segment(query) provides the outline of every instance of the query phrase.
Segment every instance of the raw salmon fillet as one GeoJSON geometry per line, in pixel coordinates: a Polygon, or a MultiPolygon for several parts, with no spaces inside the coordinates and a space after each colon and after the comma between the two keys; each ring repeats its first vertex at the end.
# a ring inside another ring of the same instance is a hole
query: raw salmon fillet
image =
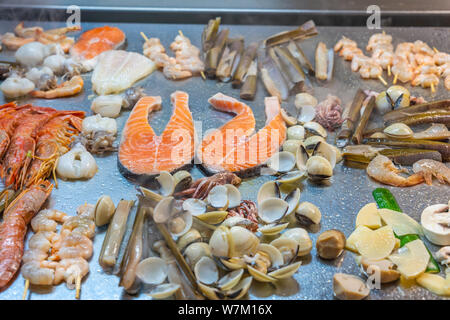
{"type": "Polygon", "coordinates": [[[212,97],[209,101],[215,108],[223,111],[237,113],[236,117],[215,131],[205,136],[201,144],[197,150],[197,157],[202,160],[201,164],[208,173],[215,173],[223,171],[233,172],[242,176],[246,176],[257,173],[257,169],[269,159],[274,154],[278,152],[286,137],[286,128],[285,123],[281,116],[278,98],[274,97],[269,97],[265,99],[265,110],[267,119],[265,127],[254,134],[255,120],[251,109],[243,103],[237,100],[219,93],[212,97]]]}
{"type": "Polygon", "coordinates": [[[123,31],[116,27],[104,26],[105,27],[100,27],[89,30],[83,33],[75,44],[70,50],[71,56],[81,61],[86,60],[90,60],[94,58],[103,52],[106,51],[115,49],[121,46],[124,42],[126,37],[123,31]]]}
{"type": "Polygon", "coordinates": [[[177,91],[170,95],[174,109],[172,116],[162,134],[157,136],[148,122],[148,116],[150,112],[161,108],[161,98],[149,96],[141,98],[137,103],[131,113],[125,125],[119,150],[118,159],[120,171],[127,177],[135,179],[150,179],[162,171],[173,172],[192,162],[194,154],[194,128],[193,119],[188,104],[188,93],[177,91]]]}

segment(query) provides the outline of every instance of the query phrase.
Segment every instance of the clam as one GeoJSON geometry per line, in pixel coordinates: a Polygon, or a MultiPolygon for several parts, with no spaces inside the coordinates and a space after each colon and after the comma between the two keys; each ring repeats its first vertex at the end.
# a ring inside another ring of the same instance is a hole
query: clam
{"type": "Polygon", "coordinates": [[[224,291],[218,289],[204,284],[200,282],[197,282],[199,289],[204,296],[211,300],[231,299],[235,299],[237,300],[242,298],[248,291],[251,285],[253,277],[247,277],[239,281],[238,284],[228,290],[224,291]]]}
{"type": "Polygon", "coordinates": [[[246,218],[239,216],[231,216],[233,217],[229,217],[224,220],[221,225],[226,227],[230,228],[234,226],[240,226],[246,228],[253,226],[256,223],[246,218]]]}
{"type": "Polygon", "coordinates": [[[307,160],[306,164],[306,168],[308,175],[309,178],[314,181],[320,181],[328,179],[333,175],[333,168],[329,161],[325,158],[321,156],[312,156],[307,160]]]}
{"type": "Polygon", "coordinates": [[[147,284],[160,284],[164,282],[167,277],[168,273],[167,272],[168,268],[166,262],[162,258],[156,257],[151,257],[143,260],[137,265],[136,270],[136,276],[143,282],[147,284]]]}
{"type": "Polygon", "coordinates": [[[206,256],[211,257],[211,252],[210,248],[208,244],[204,242],[194,242],[187,246],[185,250],[184,251],[184,257],[189,266],[193,269],[198,261],[203,257],[206,256]]]}
{"type": "Polygon", "coordinates": [[[191,175],[188,171],[182,170],[180,170],[173,174],[174,184],[175,182],[174,193],[179,192],[184,190],[188,188],[191,184],[193,180],[191,175]]]}
{"type": "Polygon", "coordinates": [[[237,270],[242,269],[246,267],[246,264],[243,258],[241,257],[237,258],[236,257],[232,258],[222,258],[219,260],[222,266],[227,270],[237,270]]]}
{"type": "Polygon", "coordinates": [[[294,168],[295,164],[295,156],[291,153],[286,151],[282,151],[275,154],[268,160],[267,165],[268,167],[276,172],[282,172],[280,173],[288,172],[294,168]]]}
{"type": "Polygon", "coordinates": [[[392,102],[388,96],[386,95],[386,91],[383,91],[378,94],[375,101],[376,107],[377,112],[382,115],[383,115],[388,112],[393,110],[392,102]]]}
{"type": "Polygon", "coordinates": [[[228,212],[223,210],[221,211],[212,211],[206,212],[202,214],[197,215],[196,217],[202,221],[208,224],[218,224],[223,222],[226,218],[228,214],[228,212]]]}
{"type": "Polygon", "coordinates": [[[280,237],[279,239],[285,239],[283,238],[291,239],[296,241],[298,245],[298,251],[297,255],[299,256],[303,256],[309,254],[312,249],[312,242],[306,230],[302,228],[290,228],[292,229],[287,229],[280,237]]]}
{"type": "Polygon", "coordinates": [[[335,165],[337,161],[337,156],[335,147],[325,142],[319,142],[315,147],[313,151],[313,155],[319,156],[323,157],[329,161],[333,169],[334,169],[335,165]]]}
{"type": "Polygon", "coordinates": [[[311,151],[314,150],[314,149],[319,142],[325,142],[325,140],[323,137],[316,135],[306,138],[303,142],[303,144],[305,148],[307,151],[311,151]]]}
{"type": "Polygon", "coordinates": [[[285,109],[281,108],[281,114],[284,121],[285,121],[288,126],[293,126],[297,124],[297,119],[289,114],[288,113],[285,109]]]}
{"type": "Polygon", "coordinates": [[[299,125],[295,125],[290,127],[287,129],[287,138],[289,139],[300,140],[300,141],[304,140],[305,134],[305,129],[303,126],[299,125]]]}
{"type": "Polygon", "coordinates": [[[269,198],[261,202],[261,203],[258,207],[258,215],[261,220],[265,223],[272,223],[280,221],[287,213],[289,209],[289,203],[282,199],[278,198],[269,198]]]}
{"type": "Polygon", "coordinates": [[[156,223],[164,223],[168,221],[169,219],[173,214],[174,205],[175,199],[172,197],[168,197],[164,198],[160,201],[158,203],[154,209],[153,218],[156,223]]]}
{"type": "Polygon", "coordinates": [[[171,283],[165,283],[157,286],[152,289],[148,294],[150,296],[155,299],[164,299],[169,297],[173,295],[178,290],[179,290],[180,286],[179,284],[171,283]]]}
{"type": "Polygon", "coordinates": [[[297,170],[286,173],[279,176],[276,181],[279,183],[284,184],[282,183],[289,184],[293,184],[300,180],[304,178],[306,174],[306,168],[303,169],[305,170],[297,170]]]}
{"type": "Polygon", "coordinates": [[[323,126],[318,123],[313,121],[306,122],[303,126],[306,132],[309,136],[313,136],[315,135],[323,137],[321,138],[326,138],[327,136],[327,132],[325,128],[323,128],[323,126]]]}
{"type": "Polygon", "coordinates": [[[310,105],[304,105],[306,106],[302,106],[299,110],[299,115],[297,119],[299,123],[303,123],[302,124],[312,121],[315,117],[316,112],[314,107],[310,105]]]}
{"type": "Polygon", "coordinates": [[[167,224],[168,231],[174,236],[181,236],[190,230],[192,226],[193,221],[192,220],[192,216],[189,212],[185,211],[181,211],[183,212],[179,212],[168,221],[167,224]]]}
{"type": "Polygon", "coordinates": [[[228,206],[229,201],[228,198],[228,188],[223,185],[217,185],[211,189],[207,197],[208,203],[214,208],[216,208],[226,210],[228,206]]]}
{"type": "Polygon", "coordinates": [[[237,285],[242,277],[244,271],[243,269],[240,269],[230,272],[218,280],[217,284],[218,288],[223,291],[226,291],[231,289],[237,285]]]}
{"type": "Polygon", "coordinates": [[[262,233],[263,235],[270,236],[278,234],[286,228],[289,224],[290,223],[272,223],[260,227],[259,226],[258,231],[262,233]]]}
{"type": "Polygon", "coordinates": [[[304,146],[305,145],[300,145],[299,148],[296,153],[296,163],[297,169],[301,172],[306,172],[306,163],[309,157],[309,155],[306,150],[304,146]]]}
{"type": "Polygon", "coordinates": [[[257,197],[258,206],[265,200],[271,198],[279,198],[281,197],[281,193],[279,187],[279,185],[274,181],[268,181],[261,186],[258,192],[257,197]]]}
{"type": "Polygon", "coordinates": [[[241,196],[240,192],[238,188],[231,184],[226,184],[225,187],[227,188],[228,204],[228,208],[234,208],[240,205],[241,201],[241,196]]]}
{"type": "Polygon", "coordinates": [[[390,87],[386,90],[386,94],[389,95],[389,96],[393,103],[393,107],[396,108],[408,107],[410,104],[410,92],[405,87],[396,85],[390,87]]]}
{"type": "Polygon", "coordinates": [[[385,128],[383,132],[387,135],[394,138],[407,138],[412,136],[414,132],[413,132],[409,126],[403,123],[395,123],[385,128]]]}
{"type": "Polygon", "coordinates": [[[111,219],[115,211],[115,206],[110,196],[106,195],[102,195],[98,200],[95,207],[94,213],[96,226],[102,226],[108,223],[111,219]]]}
{"type": "Polygon", "coordinates": [[[313,224],[319,224],[321,219],[321,213],[318,207],[313,204],[309,202],[304,202],[300,203],[295,213],[295,216],[298,222],[302,224],[307,226],[313,224]]]}
{"type": "Polygon", "coordinates": [[[200,199],[190,198],[185,200],[184,201],[182,205],[183,210],[190,212],[193,216],[197,216],[206,212],[207,210],[207,203],[200,199]]]}
{"type": "Polygon", "coordinates": [[[254,267],[250,266],[247,266],[247,270],[252,277],[256,280],[260,282],[275,282],[277,279],[270,276],[266,273],[262,272],[254,267]]]}
{"type": "Polygon", "coordinates": [[[202,240],[202,237],[200,233],[197,229],[191,228],[191,229],[179,238],[177,242],[177,246],[178,248],[181,252],[191,244],[202,240]]]}
{"type": "Polygon", "coordinates": [[[156,178],[156,180],[159,184],[159,191],[161,195],[165,197],[173,194],[175,187],[175,180],[173,176],[168,172],[166,171],[161,171],[159,175],[156,178]]]}
{"type": "Polygon", "coordinates": [[[288,204],[288,209],[286,213],[286,217],[287,216],[294,212],[297,208],[300,202],[300,199],[301,193],[299,188],[297,188],[293,190],[285,197],[284,202],[285,200],[288,204]]]}
{"type": "Polygon", "coordinates": [[[295,96],[295,100],[294,103],[297,109],[300,109],[305,106],[310,106],[314,107],[317,105],[318,101],[315,97],[307,93],[300,93],[295,96]]]}
{"type": "Polygon", "coordinates": [[[239,257],[245,254],[253,254],[259,244],[259,239],[251,231],[239,226],[234,226],[230,228],[223,226],[219,226],[213,233],[209,241],[209,245],[213,256],[220,257],[227,257],[231,258],[235,257],[239,257]]]}
{"type": "Polygon", "coordinates": [[[290,277],[297,272],[297,271],[301,265],[301,261],[298,262],[290,264],[278,269],[271,272],[268,275],[278,280],[283,279],[290,277]]]}
{"type": "Polygon", "coordinates": [[[194,269],[194,273],[198,281],[199,281],[204,284],[213,284],[217,282],[219,278],[219,272],[216,264],[212,258],[205,256],[203,256],[195,265],[194,269]]]}
{"type": "Polygon", "coordinates": [[[301,140],[289,139],[283,143],[282,150],[288,152],[289,152],[295,155],[297,151],[299,146],[302,142],[301,140]]]}
{"type": "Polygon", "coordinates": [[[279,237],[271,242],[270,244],[275,247],[279,250],[283,257],[283,262],[284,264],[288,264],[290,263],[297,257],[299,249],[299,245],[297,241],[291,238],[285,237],[279,237]]]}

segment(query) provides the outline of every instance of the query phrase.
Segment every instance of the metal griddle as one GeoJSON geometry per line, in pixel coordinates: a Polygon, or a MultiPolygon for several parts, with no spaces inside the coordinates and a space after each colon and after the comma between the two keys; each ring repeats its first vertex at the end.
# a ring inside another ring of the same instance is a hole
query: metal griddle
{"type": "MultiPolygon", "coordinates": [[[[348,237],[353,230],[356,214],[363,205],[373,201],[371,193],[379,184],[368,178],[364,170],[354,169],[337,164],[330,185],[320,186],[304,181],[300,186],[302,192],[301,201],[310,201],[319,207],[323,216],[319,231],[311,230],[310,235],[314,243],[319,233],[332,228],[340,229],[348,237]]],[[[326,261],[319,259],[314,247],[311,254],[303,259],[302,265],[294,277],[280,282],[274,286],[254,281],[248,299],[333,299],[332,278],[334,273],[341,272],[361,275],[352,254],[347,251],[335,261],[326,261]]],[[[189,93],[189,103],[194,119],[203,123],[203,130],[218,127],[229,120],[232,116],[213,110],[206,100],[218,91],[239,99],[239,90],[232,89],[231,85],[210,80],[205,81],[198,77],[176,82],[167,80],[161,72],[157,71],[137,84],[144,87],[148,95],[160,95],[163,101],[162,110],[152,114],[150,123],[159,135],[171,116],[170,94],[176,90],[183,90],[189,93]]],[[[93,203],[103,194],[109,194],[117,205],[120,198],[135,199],[136,187],[120,174],[117,167],[116,153],[96,158],[99,170],[95,177],[87,181],[59,182],[59,188],[53,190],[48,206],[75,215],[75,209],[84,202],[93,203]]],[[[106,228],[98,228],[94,241],[94,253],[90,263],[90,273],[82,281],[81,299],[151,299],[141,292],[138,296],[127,295],[118,285],[118,277],[104,273],[97,263],[106,228]]],[[[200,46],[200,36],[205,24],[163,24],[113,23],[127,34],[127,50],[141,53],[143,41],[139,34],[140,30],[153,37],[159,37],[167,48],[180,29],[195,45],[200,46]]],[[[377,80],[362,81],[357,73],[352,73],[348,62],[336,57],[333,81],[329,83],[318,83],[313,80],[315,96],[321,101],[329,94],[339,95],[345,107],[349,105],[358,87],[380,91],[386,88],[377,80]]],[[[433,186],[421,185],[409,188],[388,187],[396,197],[403,211],[418,220],[423,209],[429,205],[448,202],[450,194],[450,187],[438,185],[436,181],[433,186]]],[[[357,41],[361,48],[365,47],[370,36],[374,32],[363,27],[319,27],[319,35],[300,44],[312,62],[317,41],[323,41],[331,48],[341,36],[345,35],[357,41]]],[[[449,28],[403,28],[385,28],[386,32],[393,35],[394,44],[405,41],[423,40],[442,51],[450,52],[448,38],[449,28]]],[[[75,109],[86,111],[90,116],[90,97],[93,93],[91,87],[90,74],[84,74],[85,86],[83,93],[74,97],[56,100],[24,100],[20,101],[67,110],[75,109]]],[[[382,290],[372,290],[370,299],[439,299],[441,298],[417,286],[405,288],[395,284],[383,285],[382,290]]],[[[261,40],[274,33],[286,30],[287,26],[267,25],[227,25],[230,29],[230,36],[244,35],[246,43],[261,40]]],[[[29,299],[74,299],[75,291],[67,289],[65,284],[48,288],[32,286],[29,299]]],[[[263,100],[266,92],[260,81],[255,100],[248,102],[255,114],[257,130],[264,126],[265,118],[263,100]]],[[[255,200],[258,187],[266,181],[274,178],[270,176],[263,176],[244,180],[240,188],[243,198],[255,200]]],[[[9,288],[0,293],[0,299],[21,299],[25,280],[19,275],[9,288]]],[[[449,97],[449,92],[444,89],[442,80],[434,97],[430,97],[430,90],[407,87],[415,95],[422,95],[428,100],[449,97]]],[[[18,21],[0,21],[0,34],[12,30],[18,21]]],[[[125,110],[117,119],[120,133],[130,112],[125,110]]],[[[203,172],[195,165],[191,171],[194,178],[203,177],[203,172]]],[[[5,51],[0,53],[0,60],[13,59],[13,53],[5,51]]],[[[105,23],[82,23],[83,30],[87,30],[105,23]]],[[[38,23],[46,28],[61,27],[62,23],[38,23]]],[[[292,99],[282,105],[290,111],[295,111],[292,99]]],[[[334,134],[330,134],[328,140],[333,142],[334,134]]],[[[428,244],[434,252],[438,247],[428,244]]],[[[27,25],[36,25],[31,20],[27,25]]],[[[1,95],[0,104],[5,100],[1,95]]]]}

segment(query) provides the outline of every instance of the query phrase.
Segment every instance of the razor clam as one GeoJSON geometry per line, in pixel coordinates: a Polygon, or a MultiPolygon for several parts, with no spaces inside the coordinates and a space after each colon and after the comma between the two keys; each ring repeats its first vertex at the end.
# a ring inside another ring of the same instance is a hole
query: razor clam
{"type": "Polygon", "coordinates": [[[356,128],[352,137],[352,142],[355,144],[360,144],[362,141],[363,134],[370,117],[375,106],[375,97],[371,96],[368,100],[364,100],[368,102],[363,106],[364,110],[361,116],[358,124],[356,128]]]}
{"type": "Polygon", "coordinates": [[[358,89],[352,102],[351,106],[346,108],[341,116],[344,120],[339,131],[336,136],[336,144],[338,147],[342,147],[346,146],[349,142],[354,130],[355,124],[359,117],[361,108],[366,97],[365,93],[360,89],[358,89]]]}
{"type": "Polygon", "coordinates": [[[256,92],[257,84],[257,64],[256,60],[253,60],[250,65],[246,74],[245,79],[240,91],[240,98],[246,100],[253,100],[255,96],[256,92]]]}
{"type": "Polygon", "coordinates": [[[315,75],[315,71],[311,63],[306,56],[300,46],[299,44],[294,41],[290,40],[288,46],[287,44],[287,48],[291,54],[301,65],[307,71],[309,75],[313,76],[315,75]]]}
{"type": "Polygon", "coordinates": [[[270,37],[264,40],[264,46],[268,47],[276,45],[292,40],[301,39],[303,40],[309,38],[318,34],[315,24],[313,20],[309,20],[297,28],[292,30],[281,32],[270,37]]]}
{"type": "Polygon", "coordinates": [[[259,45],[257,42],[253,42],[246,48],[242,55],[238,66],[233,76],[232,85],[235,88],[240,88],[242,85],[245,79],[245,77],[252,62],[255,59],[256,55],[259,45]]]}
{"type": "Polygon", "coordinates": [[[219,65],[216,72],[216,76],[223,82],[227,82],[230,81],[233,74],[234,69],[233,68],[240,59],[243,50],[244,44],[244,40],[242,37],[237,39],[229,39],[221,58],[219,65]]]}
{"type": "Polygon", "coordinates": [[[429,112],[435,110],[450,111],[450,99],[444,99],[446,100],[441,100],[419,104],[403,108],[386,113],[383,117],[384,122],[396,122],[400,119],[405,117],[405,115],[413,115],[417,113],[429,112]]]}
{"type": "Polygon", "coordinates": [[[229,29],[224,29],[219,32],[215,38],[214,42],[214,46],[206,52],[205,61],[205,72],[209,79],[214,79],[216,76],[216,72],[219,62],[223,50],[229,34],[229,29]]]}

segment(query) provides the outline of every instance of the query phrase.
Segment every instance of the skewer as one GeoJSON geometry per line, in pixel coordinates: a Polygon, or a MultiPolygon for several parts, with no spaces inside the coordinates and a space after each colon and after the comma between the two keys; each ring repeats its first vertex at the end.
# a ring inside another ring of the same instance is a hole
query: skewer
{"type": "Polygon", "coordinates": [[[431,92],[434,93],[435,93],[435,88],[433,83],[431,83],[431,92]]]}
{"type": "Polygon", "coordinates": [[[140,32],[140,34],[144,39],[147,43],[149,40],[146,35],[142,32],[140,32]]]}
{"type": "Polygon", "coordinates": [[[24,291],[23,293],[22,300],[26,300],[28,292],[29,285],[29,281],[30,280],[26,279],[25,284],[24,291]]]}
{"type": "Polygon", "coordinates": [[[183,37],[184,37],[184,36],[181,30],[178,30],[179,35],[183,37]]]}
{"type": "Polygon", "coordinates": [[[78,299],[80,298],[81,280],[81,274],[78,274],[76,280],[76,294],[75,298],[78,299]]]}
{"type": "Polygon", "coordinates": [[[388,72],[388,76],[391,76],[391,68],[389,64],[387,67],[388,72]]]}
{"type": "Polygon", "coordinates": [[[386,87],[387,85],[387,83],[381,75],[379,75],[378,78],[386,87]]]}
{"type": "Polygon", "coordinates": [[[396,84],[398,76],[398,74],[394,74],[394,77],[393,84],[396,84]]]}
{"type": "Polygon", "coordinates": [[[436,52],[434,53],[439,53],[438,49],[435,47],[433,47],[433,50],[436,52]]]}
{"type": "Polygon", "coordinates": [[[200,72],[200,73],[203,80],[206,80],[206,77],[203,71],[200,72]]]}

